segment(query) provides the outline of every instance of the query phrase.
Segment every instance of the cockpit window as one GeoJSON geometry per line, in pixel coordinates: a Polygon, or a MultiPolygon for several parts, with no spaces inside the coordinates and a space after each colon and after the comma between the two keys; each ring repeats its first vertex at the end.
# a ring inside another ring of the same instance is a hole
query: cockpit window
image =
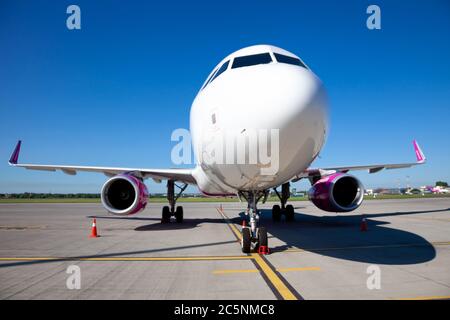
{"type": "Polygon", "coordinates": [[[201,90],[202,90],[208,86],[212,81],[225,71],[227,70],[229,63],[229,61],[225,61],[227,62],[223,63],[219,69],[217,69],[213,72],[205,83],[201,90]]]}
{"type": "Polygon", "coordinates": [[[272,59],[269,53],[263,53],[259,54],[244,56],[234,58],[232,69],[237,68],[251,66],[261,64],[267,64],[272,62],[272,59]]]}
{"type": "Polygon", "coordinates": [[[229,61],[226,61],[218,70],[216,73],[211,79],[209,83],[211,83],[221,74],[225,71],[227,70],[229,63],[229,61]]]}
{"type": "Polygon", "coordinates": [[[207,86],[216,73],[217,71],[217,69],[215,69],[211,74],[207,80],[202,88],[202,90],[207,86]]]}
{"type": "Polygon", "coordinates": [[[288,56],[281,54],[277,53],[274,53],[275,56],[277,61],[281,63],[283,63],[295,65],[300,66],[306,68],[306,67],[300,60],[300,59],[294,57],[288,56]]]}

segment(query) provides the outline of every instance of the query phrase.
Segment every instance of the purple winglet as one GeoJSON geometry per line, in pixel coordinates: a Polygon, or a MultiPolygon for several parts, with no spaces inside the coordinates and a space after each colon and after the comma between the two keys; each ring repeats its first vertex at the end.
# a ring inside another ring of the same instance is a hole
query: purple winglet
{"type": "Polygon", "coordinates": [[[13,152],[9,161],[9,164],[17,164],[18,162],[19,155],[21,146],[21,140],[19,140],[13,152]]]}
{"type": "Polygon", "coordinates": [[[417,141],[415,140],[413,140],[414,150],[416,155],[417,161],[417,163],[424,163],[426,160],[426,158],[421,149],[417,141]]]}

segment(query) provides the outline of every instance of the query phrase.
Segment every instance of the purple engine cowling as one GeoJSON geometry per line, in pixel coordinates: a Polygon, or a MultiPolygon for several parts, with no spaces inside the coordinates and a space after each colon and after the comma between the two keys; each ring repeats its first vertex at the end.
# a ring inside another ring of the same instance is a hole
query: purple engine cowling
{"type": "Polygon", "coordinates": [[[104,207],[111,213],[115,215],[131,215],[143,210],[146,206],[148,198],[148,191],[146,186],[141,179],[129,174],[119,174],[108,180],[104,185],[101,192],[101,200],[104,207]]]}
{"type": "Polygon", "coordinates": [[[308,192],[309,198],[315,205],[322,210],[330,212],[348,212],[356,209],[362,204],[364,193],[364,188],[361,182],[356,178],[350,175],[342,173],[336,173],[322,178],[316,182],[308,192]]]}

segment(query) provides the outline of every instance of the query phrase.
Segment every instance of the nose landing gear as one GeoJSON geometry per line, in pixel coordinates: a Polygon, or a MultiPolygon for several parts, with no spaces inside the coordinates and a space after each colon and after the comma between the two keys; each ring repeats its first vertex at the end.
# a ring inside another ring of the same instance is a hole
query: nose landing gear
{"type": "Polygon", "coordinates": [[[259,217],[259,213],[257,209],[257,205],[258,201],[262,198],[266,199],[269,193],[265,191],[253,191],[251,192],[240,192],[239,195],[248,201],[248,214],[250,217],[249,227],[246,226],[242,228],[242,232],[241,247],[243,253],[250,253],[253,249],[257,252],[259,247],[264,247],[267,253],[268,243],[267,231],[265,227],[258,227],[259,217]]]}
{"type": "Polygon", "coordinates": [[[172,216],[176,217],[175,218],[177,223],[183,223],[183,206],[176,206],[176,201],[181,195],[187,187],[187,183],[181,186],[176,185],[174,180],[168,180],[167,185],[167,199],[169,202],[169,206],[164,206],[162,210],[162,214],[161,223],[169,223],[172,216]],[[179,188],[181,190],[175,196],[175,187],[179,188]]]}

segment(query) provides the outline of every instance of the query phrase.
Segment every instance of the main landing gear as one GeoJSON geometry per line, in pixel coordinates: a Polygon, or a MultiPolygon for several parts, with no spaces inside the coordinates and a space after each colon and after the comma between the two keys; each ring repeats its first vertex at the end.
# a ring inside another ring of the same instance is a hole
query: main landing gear
{"type": "Polygon", "coordinates": [[[281,195],[275,187],[274,190],[280,200],[281,204],[281,208],[279,205],[274,205],[272,209],[272,218],[274,222],[277,222],[281,220],[281,215],[284,214],[287,222],[291,222],[294,221],[294,207],[291,205],[286,205],[287,202],[290,197],[290,186],[289,182],[282,185],[281,195]]]}
{"type": "Polygon", "coordinates": [[[260,248],[265,248],[267,251],[268,243],[267,231],[265,227],[258,227],[259,217],[259,213],[257,209],[257,202],[263,198],[267,200],[268,192],[264,191],[243,191],[238,194],[247,201],[248,205],[247,214],[250,217],[249,222],[249,226],[245,226],[242,230],[242,234],[241,245],[243,253],[250,253],[252,249],[257,250],[260,248]]]}
{"type": "Polygon", "coordinates": [[[164,206],[162,210],[162,216],[161,223],[169,223],[173,215],[175,218],[177,223],[183,222],[183,206],[176,206],[176,201],[181,195],[187,187],[187,184],[184,184],[181,186],[176,185],[174,180],[168,180],[167,185],[167,199],[169,202],[169,206],[164,206]],[[179,188],[180,191],[175,195],[175,187],[179,188]]]}

